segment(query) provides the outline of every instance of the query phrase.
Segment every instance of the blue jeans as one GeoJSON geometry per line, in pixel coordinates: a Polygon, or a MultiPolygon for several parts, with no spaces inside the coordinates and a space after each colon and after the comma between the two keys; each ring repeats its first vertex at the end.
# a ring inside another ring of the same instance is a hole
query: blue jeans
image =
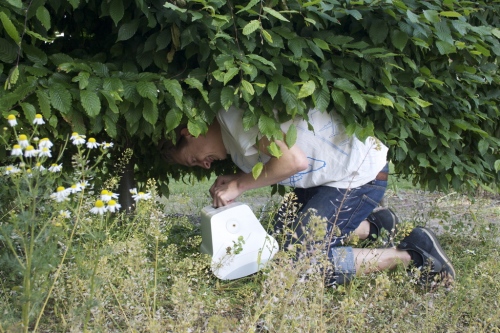
{"type": "MultiPolygon", "coordinates": [[[[323,186],[308,188],[295,188],[296,201],[300,208],[294,220],[287,225],[287,229],[295,231],[292,233],[288,233],[285,237],[284,249],[287,249],[289,245],[302,242],[311,216],[316,215],[327,219],[326,236],[322,244],[334,266],[337,283],[344,283],[342,276],[347,279],[356,273],[351,247],[343,247],[343,242],[380,203],[387,187],[387,180],[374,180],[357,188],[345,189],[323,186]]],[[[275,231],[280,232],[284,225],[278,214],[275,220],[275,231]]],[[[388,173],[389,169],[387,164],[381,171],[388,173]]]]}

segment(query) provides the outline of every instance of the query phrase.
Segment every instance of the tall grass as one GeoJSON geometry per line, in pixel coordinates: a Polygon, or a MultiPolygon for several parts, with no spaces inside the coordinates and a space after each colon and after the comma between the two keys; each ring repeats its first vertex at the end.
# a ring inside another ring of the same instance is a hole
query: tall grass
{"type": "MultiPolygon", "coordinates": [[[[0,198],[3,204],[0,210],[0,332],[40,331],[44,332],[310,332],[496,332],[500,326],[500,281],[497,276],[500,270],[499,239],[499,197],[478,197],[473,201],[459,194],[428,193],[394,187],[389,190],[385,201],[402,216],[402,228],[425,224],[436,230],[457,271],[457,279],[453,288],[423,289],[403,268],[361,277],[344,286],[324,287],[321,273],[314,273],[307,257],[292,264],[287,252],[279,252],[268,266],[259,273],[238,280],[220,281],[210,272],[210,258],[198,252],[201,241],[198,218],[201,208],[211,203],[207,193],[210,182],[198,184],[173,183],[169,199],[155,196],[155,183],[151,179],[145,189],[152,199],[139,201],[133,214],[106,211],[102,214],[92,212],[104,188],[112,192],[118,180],[112,174],[103,188],[89,186],[82,191],[68,195],[69,200],[58,202],[52,197],[58,186],[71,187],[91,166],[78,172],[68,171],[61,174],[27,172],[28,164],[37,161],[26,159],[21,164],[16,155],[11,164],[21,170],[13,175],[3,166],[0,181],[0,198]]],[[[279,206],[279,196],[271,197],[268,188],[246,194],[240,201],[249,202],[264,226],[268,226],[279,206]]],[[[18,134],[4,134],[5,145],[10,149],[18,134]]],[[[85,159],[87,150],[81,149],[73,160],[85,159]]]]}

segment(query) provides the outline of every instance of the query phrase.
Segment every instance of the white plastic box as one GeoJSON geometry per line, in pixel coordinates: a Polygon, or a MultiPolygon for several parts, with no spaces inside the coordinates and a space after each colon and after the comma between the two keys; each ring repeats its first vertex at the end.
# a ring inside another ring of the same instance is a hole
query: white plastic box
{"type": "Polygon", "coordinates": [[[215,276],[223,280],[233,280],[256,273],[278,252],[279,248],[277,241],[265,231],[261,224],[247,205],[239,202],[235,202],[223,207],[215,208],[208,206],[203,208],[201,214],[201,231],[202,237],[201,252],[212,256],[211,268],[215,276]]]}

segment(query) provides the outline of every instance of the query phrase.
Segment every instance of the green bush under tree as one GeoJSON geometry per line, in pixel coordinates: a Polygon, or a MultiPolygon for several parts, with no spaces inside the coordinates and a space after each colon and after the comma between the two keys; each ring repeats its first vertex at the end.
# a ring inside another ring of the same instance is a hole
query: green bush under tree
{"type": "MultiPolygon", "coordinates": [[[[101,140],[111,140],[123,148],[133,148],[135,155],[135,176],[140,182],[154,176],[166,194],[168,180],[190,173],[198,177],[209,175],[203,170],[192,170],[164,164],[155,146],[165,136],[171,139],[175,127],[184,121],[193,135],[203,135],[218,110],[234,105],[246,109],[243,121],[246,128],[256,125],[271,139],[279,139],[278,121],[305,115],[310,107],[341,113],[349,131],[362,138],[374,134],[390,146],[390,157],[397,173],[411,176],[415,182],[430,189],[498,188],[500,164],[499,58],[500,52],[500,1],[416,0],[305,1],[289,0],[250,1],[158,0],[31,0],[5,0],[0,3],[0,109],[1,115],[20,114],[19,121],[32,121],[37,112],[49,121],[45,131],[64,139],[72,132],[92,135],[101,140]],[[279,119],[273,118],[273,108],[278,110],[279,119]]],[[[2,145],[0,159],[10,154],[2,145]]],[[[229,162],[217,164],[218,169],[229,168],[229,162]]]]}

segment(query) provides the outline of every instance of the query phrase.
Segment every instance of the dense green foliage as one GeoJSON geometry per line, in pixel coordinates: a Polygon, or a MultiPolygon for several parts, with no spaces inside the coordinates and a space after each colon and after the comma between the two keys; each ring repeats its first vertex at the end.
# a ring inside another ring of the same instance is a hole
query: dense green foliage
{"type": "Polygon", "coordinates": [[[108,0],[5,0],[0,5],[0,83],[0,111],[4,117],[11,113],[22,113],[29,120],[39,113],[49,120],[50,132],[63,138],[73,131],[92,134],[101,139],[111,139],[121,147],[133,147],[137,158],[137,178],[156,177],[163,186],[170,176],[176,178],[189,170],[164,165],[156,149],[157,142],[183,121],[193,135],[203,134],[218,109],[236,105],[247,109],[244,120],[246,128],[257,124],[262,132],[272,138],[281,137],[271,110],[278,109],[280,120],[304,114],[309,107],[337,111],[344,117],[349,130],[362,138],[374,133],[391,147],[390,154],[398,173],[413,175],[415,181],[430,188],[498,186],[500,164],[499,85],[498,59],[500,54],[500,1],[416,0],[304,1],[296,0],[243,1],[207,0],[108,0]]]}

